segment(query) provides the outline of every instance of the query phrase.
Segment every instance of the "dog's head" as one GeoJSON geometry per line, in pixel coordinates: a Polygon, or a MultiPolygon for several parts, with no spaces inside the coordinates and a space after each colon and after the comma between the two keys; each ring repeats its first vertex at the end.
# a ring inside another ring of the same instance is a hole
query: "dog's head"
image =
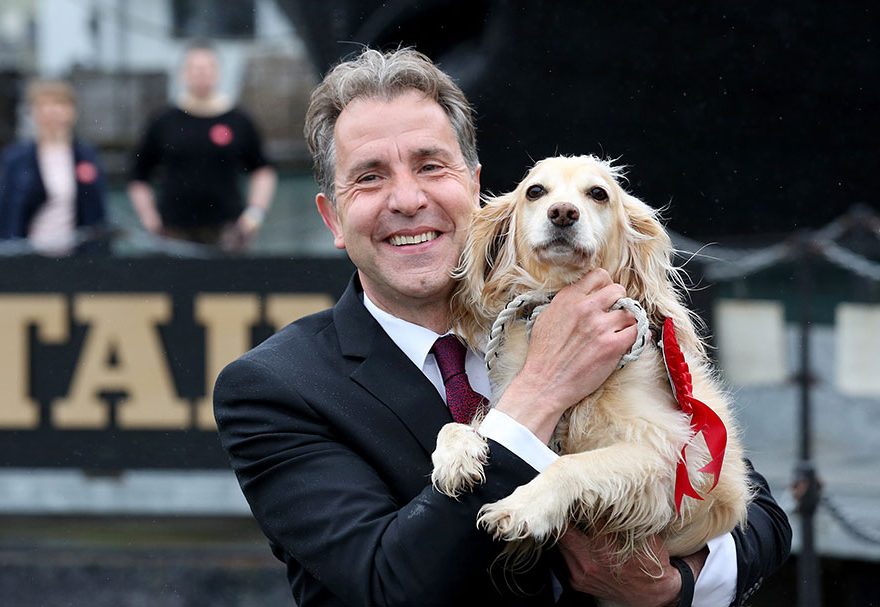
{"type": "Polygon", "coordinates": [[[678,273],[671,261],[673,251],[671,241],[653,209],[624,190],[619,183],[623,171],[610,163],[591,156],[548,158],[537,163],[513,192],[486,200],[474,217],[471,232],[456,275],[461,280],[454,302],[455,312],[468,339],[485,331],[506,303],[516,295],[532,289],[554,292],[576,280],[592,268],[604,268],[614,280],[624,286],[628,296],[640,302],[646,310],[651,324],[660,325],[664,317],[671,316],[679,327],[692,327],[690,316],[681,304],[676,285],[682,285],[678,273]]]}

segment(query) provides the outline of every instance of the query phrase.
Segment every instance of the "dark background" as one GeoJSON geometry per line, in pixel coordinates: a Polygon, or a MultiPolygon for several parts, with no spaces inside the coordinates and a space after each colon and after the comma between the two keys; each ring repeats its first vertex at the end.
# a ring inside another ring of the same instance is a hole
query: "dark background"
{"type": "Polygon", "coordinates": [[[670,203],[669,226],[692,237],[787,233],[802,227],[819,228],[858,202],[878,208],[874,179],[878,166],[875,137],[880,96],[876,6],[867,2],[830,3],[811,0],[794,3],[771,3],[748,0],[733,3],[538,1],[473,0],[469,1],[277,0],[298,27],[319,73],[363,44],[385,49],[403,44],[417,46],[456,78],[477,108],[484,189],[497,193],[511,189],[533,161],[550,155],[590,153],[618,159],[630,167],[630,189],[655,207],[670,203]]]}

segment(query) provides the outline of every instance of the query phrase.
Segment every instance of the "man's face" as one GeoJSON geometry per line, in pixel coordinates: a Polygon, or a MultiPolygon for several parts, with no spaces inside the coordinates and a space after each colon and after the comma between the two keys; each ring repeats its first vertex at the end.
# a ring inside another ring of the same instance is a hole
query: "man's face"
{"type": "Polygon", "coordinates": [[[339,116],[335,129],[336,158],[335,177],[337,203],[335,208],[323,194],[317,195],[317,205],[326,224],[333,233],[335,246],[346,250],[358,269],[365,291],[374,302],[387,311],[405,318],[419,306],[446,302],[452,287],[450,273],[457,263],[465,242],[471,214],[479,202],[479,167],[473,176],[466,165],[449,119],[439,105],[416,91],[403,93],[391,101],[375,99],[357,99],[349,104],[339,116]]]}
{"type": "Polygon", "coordinates": [[[186,55],[182,69],[182,79],[187,92],[195,98],[205,98],[213,94],[219,80],[219,64],[217,56],[213,51],[206,49],[192,49],[186,55]]]}

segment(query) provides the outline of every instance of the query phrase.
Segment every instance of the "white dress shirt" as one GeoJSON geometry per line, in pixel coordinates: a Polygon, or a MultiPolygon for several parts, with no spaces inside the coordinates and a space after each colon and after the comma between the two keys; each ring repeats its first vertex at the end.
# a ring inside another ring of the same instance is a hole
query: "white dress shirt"
{"type": "MultiPolygon", "coordinates": [[[[392,340],[425,375],[429,379],[445,402],[446,396],[442,377],[431,349],[440,335],[431,330],[396,317],[377,307],[364,292],[364,305],[392,340]]],[[[709,555],[695,585],[693,607],[725,607],[731,604],[735,596],[737,569],[735,546],[732,535],[727,534],[708,541],[709,555]]],[[[540,473],[559,456],[529,430],[502,412],[490,409],[478,429],[480,434],[499,443],[528,463],[540,473]]],[[[483,396],[490,398],[491,392],[488,374],[481,355],[468,350],[465,361],[465,370],[472,388],[483,396]]]]}

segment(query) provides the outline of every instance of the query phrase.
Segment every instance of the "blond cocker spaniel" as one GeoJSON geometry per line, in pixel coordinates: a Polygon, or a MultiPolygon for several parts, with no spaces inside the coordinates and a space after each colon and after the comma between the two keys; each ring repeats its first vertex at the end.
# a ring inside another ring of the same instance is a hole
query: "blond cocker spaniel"
{"type": "MultiPolygon", "coordinates": [[[[477,523],[494,536],[512,543],[512,552],[528,552],[560,536],[569,524],[606,539],[620,561],[641,554],[656,562],[646,542],[659,533],[672,556],[688,555],[700,549],[709,539],[730,531],[745,519],[750,490],[740,442],[731,413],[729,398],[717,381],[692,315],[682,302],[685,287],[679,270],[672,265],[673,246],[654,209],[627,193],[620,185],[621,169],[592,156],[548,158],[537,163],[512,193],[489,199],[476,214],[458,273],[459,285],[453,301],[460,334],[475,348],[484,348],[493,322],[512,299],[529,292],[552,294],[595,268],[604,268],[644,310],[656,334],[669,318],[692,376],[693,396],[711,409],[723,423],[727,433],[722,465],[710,444],[719,440],[700,432],[687,406],[677,403],[660,347],[648,343],[638,359],[615,371],[598,390],[568,410],[557,427],[551,445],[562,456],[529,483],[516,489],[508,498],[483,506],[477,523]]],[[[484,439],[470,426],[449,423],[439,434],[432,479],[437,489],[454,497],[481,481],[488,451],[484,439]]],[[[528,342],[527,321],[521,318],[508,328],[489,372],[496,402],[524,363],[528,342]]]]}

